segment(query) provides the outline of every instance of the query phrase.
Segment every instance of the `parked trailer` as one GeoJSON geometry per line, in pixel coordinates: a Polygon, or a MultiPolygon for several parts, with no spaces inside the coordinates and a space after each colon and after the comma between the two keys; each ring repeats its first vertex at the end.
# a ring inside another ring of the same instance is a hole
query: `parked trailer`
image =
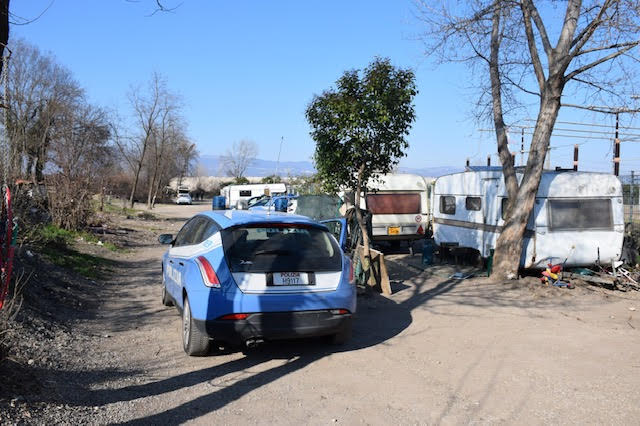
{"type": "MultiPolygon", "coordinates": [[[[520,265],[526,268],[543,268],[548,263],[560,263],[566,260],[566,266],[580,266],[591,265],[598,262],[607,265],[621,257],[624,233],[624,215],[621,183],[617,177],[609,174],[589,172],[557,171],[545,171],[542,175],[532,214],[526,227],[520,265]]],[[[435,182],[433,193],[433,229],[435,242],[440,246],[449,245],[476,249],[485,258],[489,256],[503,227],[507,202],[507,194],[501,168],[472,168],[467,171],[439,177],[435,182]]],[[[522,178],[522,173],[517,171],[518,180],[522,178]]]]}
{"type": "Polygon", "coordinates": [[[245,203],[251,198],[256,196],[282,194],[286,193],[287,189],[285,183],[278,183],[274,184],[257,184],[235,185],[229,185],[222,188],[219,195],[226,197],[226,208],[237,208],[240,201],[240,206],[245,208],[248,207],[242,204],[245,203]]]}
{"type": "MultiPolygon", "coordinates": [[[[377,241],[408,241],[423,238],[429,227],[431,217],[430,210],[431,190],[434,179],[413,174],[388,174],[380,176],[377,180],[372,179],[369,183],[370,192],[361,198],[360,208],[367,209],[372,215],[372,240],[377,241]]],[[[345,199],[348,207],[354,200],[353,194],[346,194],[345,199]]]]}

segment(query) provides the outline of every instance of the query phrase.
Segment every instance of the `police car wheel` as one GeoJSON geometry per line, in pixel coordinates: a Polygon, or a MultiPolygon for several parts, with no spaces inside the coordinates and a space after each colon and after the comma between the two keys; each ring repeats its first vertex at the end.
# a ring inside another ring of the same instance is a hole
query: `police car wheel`
{"type": "Polygon", "coordinates": [[[184,300],[182,328],[183,336],[183,346],[186,353],[191,356],[203,356],[208,354],[210,345],[210,341],[207,335],[206,335],[199,330],[195,324],[191,315],[191,311],[189,301],[186,296],[184,300]]]}

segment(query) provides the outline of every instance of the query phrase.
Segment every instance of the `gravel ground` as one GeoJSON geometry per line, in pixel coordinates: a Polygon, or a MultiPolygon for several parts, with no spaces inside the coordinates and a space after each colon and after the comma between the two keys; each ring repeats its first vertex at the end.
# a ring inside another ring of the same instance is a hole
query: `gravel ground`
{"type": "MultiPolygon", "coordinates": [[[[153,241],[158,233],[178,231],[183,219],[210,206],[203,204],[191,206],[162,206],[154,210],[157,221],[124,220],[118,225],[132,231],[120,237],[129,249],[126,253],[108,253],[117,263],[99,283],[81,279],[41,265],[36,282],[41,286],[40,303],[28,303],[15,334],[22,337],[0,368],[0,424],[60,423],[211,424],[321,424],[334,423],[399,424],[418,423],[637,424],[640,417],[640,323],[636,309],[640,309],[638,293],[616,293],[582,285],[573,290],[543,287],[533,278],[514,284],[492,284],[483,279],[453,280],[447,277],[461,269],[447,265],[424,269],[408,254],[391,254],[387,258],[395,295],[388,298],[368,293],[360,298],[353,339],[343,347],[330,346],[320,339],[267,344],[250,352],[217,353],[203,358],[186,357],[180,344],[180,319],[175,309],[160,305],[160,257],[164,249],[153,241]]],[[[82,249],[103,253],[105,249],[85,244],[82,249]]]]}

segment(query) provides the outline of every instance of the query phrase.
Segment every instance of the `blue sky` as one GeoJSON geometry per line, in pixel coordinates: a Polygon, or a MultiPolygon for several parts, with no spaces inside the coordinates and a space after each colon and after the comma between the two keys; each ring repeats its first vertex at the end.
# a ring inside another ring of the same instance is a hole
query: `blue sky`
{"type": "MultiPolygon", "coordinates": [[[[401,165],[411,167],[463,166],[468,156],[476,163],[485,163],[487,154],[496,152],[493,134],[480,131],[470,114],[473,94],[468,90],[470,74],[463,65],[436,65],[424,57],[421,42],[415,37],[422,29],[413,14],[414,1],[235,1],[229,2],[186,0],[172,13],[158,13],[149,18],[156,1],[94,0],[56,0],[36,22],[12,28],[11,37],[21,37],[53,54],[72,71],[93,101],[102,106],[119,109],[121,116],[128,112],[126,94],[132,84],[143,84],[155,70],[166,76],[170,87],[184,97],[190,134],[202,154],[221,154],[234,141],[245,138],[255,141],[259,147],[259,158],[276,160],[280,138],[284,137],[282,160],[310,160],[314,147],[303,111],[314,94],[330,87],[345,69],[364,68],[375,56],[389,57],[395,65],[414,68],[420,93],[415,100],[417,119],[409,138],[410,148],[401,165]]],[[[586,142],[581,148],[581,164],[583,169],[611,171],[611,150],[608,142],[556,138],[551,145],[563,146],[586,142]]],[[[34,18],[47,8],[51,0],[12,1],[12,13],[24,18],[34,18]]],[[[622,145],[623,170],[640,170],[640,143],[622,145]]],[[[559,120],[612,123],[611,117],[566,110],[559,120]]],[[[570,168],[574,148],[569,146],[552,150],[552,164],[570,168]]],[[[640,127],[640,120],[623,117],[623,124],[640,127]]],[[[181,3],[165,0],[166,5],[181,3]]]]}

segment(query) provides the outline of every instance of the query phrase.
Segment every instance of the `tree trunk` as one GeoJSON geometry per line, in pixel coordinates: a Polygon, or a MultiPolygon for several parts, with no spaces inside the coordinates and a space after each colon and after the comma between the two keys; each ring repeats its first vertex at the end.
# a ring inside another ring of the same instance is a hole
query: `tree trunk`
{"type": "MultiPolygon", "coordinates": [[[[0,0],[0,58],[3,58],[5,46],[8,44],[9,36],[9,10],[10,0],[0,0]]],[[[0,61],[0,74],[3,70],[3,61],[0,61]]]]}
{"type": "Polygon", "coordinates": [[[512,157],[508,147],[508,138],[503,116],[502,97],[502,86],[500,77],[499,60],[499,56],[502,34],[500,27],[500,1],[494,2],[494,11],[492,17],[491,49],[489,63],[489,67],[492,97],[492,110],[494,123],[496,134],[499,157],[502,165],[505,184],[509,200],[509,209],[511,206],[511,201],[514,200],[518,189],[518,184],[512,157]]]}
{"type": "Polygon", "coordinates": [[[141,161],[138,165],[136,170],[133,184],[132,189],[129,200],[130,208],[134,209],[134,202],[135,192],[136,192],[139,179],[139,175],[141,171],[142,167],[142,163],[141,161]]]}
{"type": "Polygon", "coordinates": [[[157,173],[157,166],[156,166],[150,183],[149,185],[147,201],[147,208],[152,210],[153,206],[152,201],[154,190],[156,185],[157,173]]]}
{"type": "Polygon", "coordinates": [[[531,147],[523,179],[518,188],[517,195],[497,242],[493,263],[494,276],[495,280],[505,280],[517,278],[523,246],[523,237],[529,217],[532,211],[543,170],[544,161],[548,150],[551,135],[560,107],[560,101],[563,84],[561,78],[551,82],[547,81],[542,94],[539,113],[532,139],[531,147]]]}
{"type": "Polygon", "coordinates": [[[364,165],[362,165],[359,170],[354,202],[356,219],[361,230],[363,241],[363,255],[364,259],[362,265],[365,276],[365,282],[369,281],[368,280],[370,265],[370,242],[367,228],[360,209],[360,205],[362,182],[362,177],[364,170],[364,165]]]}

